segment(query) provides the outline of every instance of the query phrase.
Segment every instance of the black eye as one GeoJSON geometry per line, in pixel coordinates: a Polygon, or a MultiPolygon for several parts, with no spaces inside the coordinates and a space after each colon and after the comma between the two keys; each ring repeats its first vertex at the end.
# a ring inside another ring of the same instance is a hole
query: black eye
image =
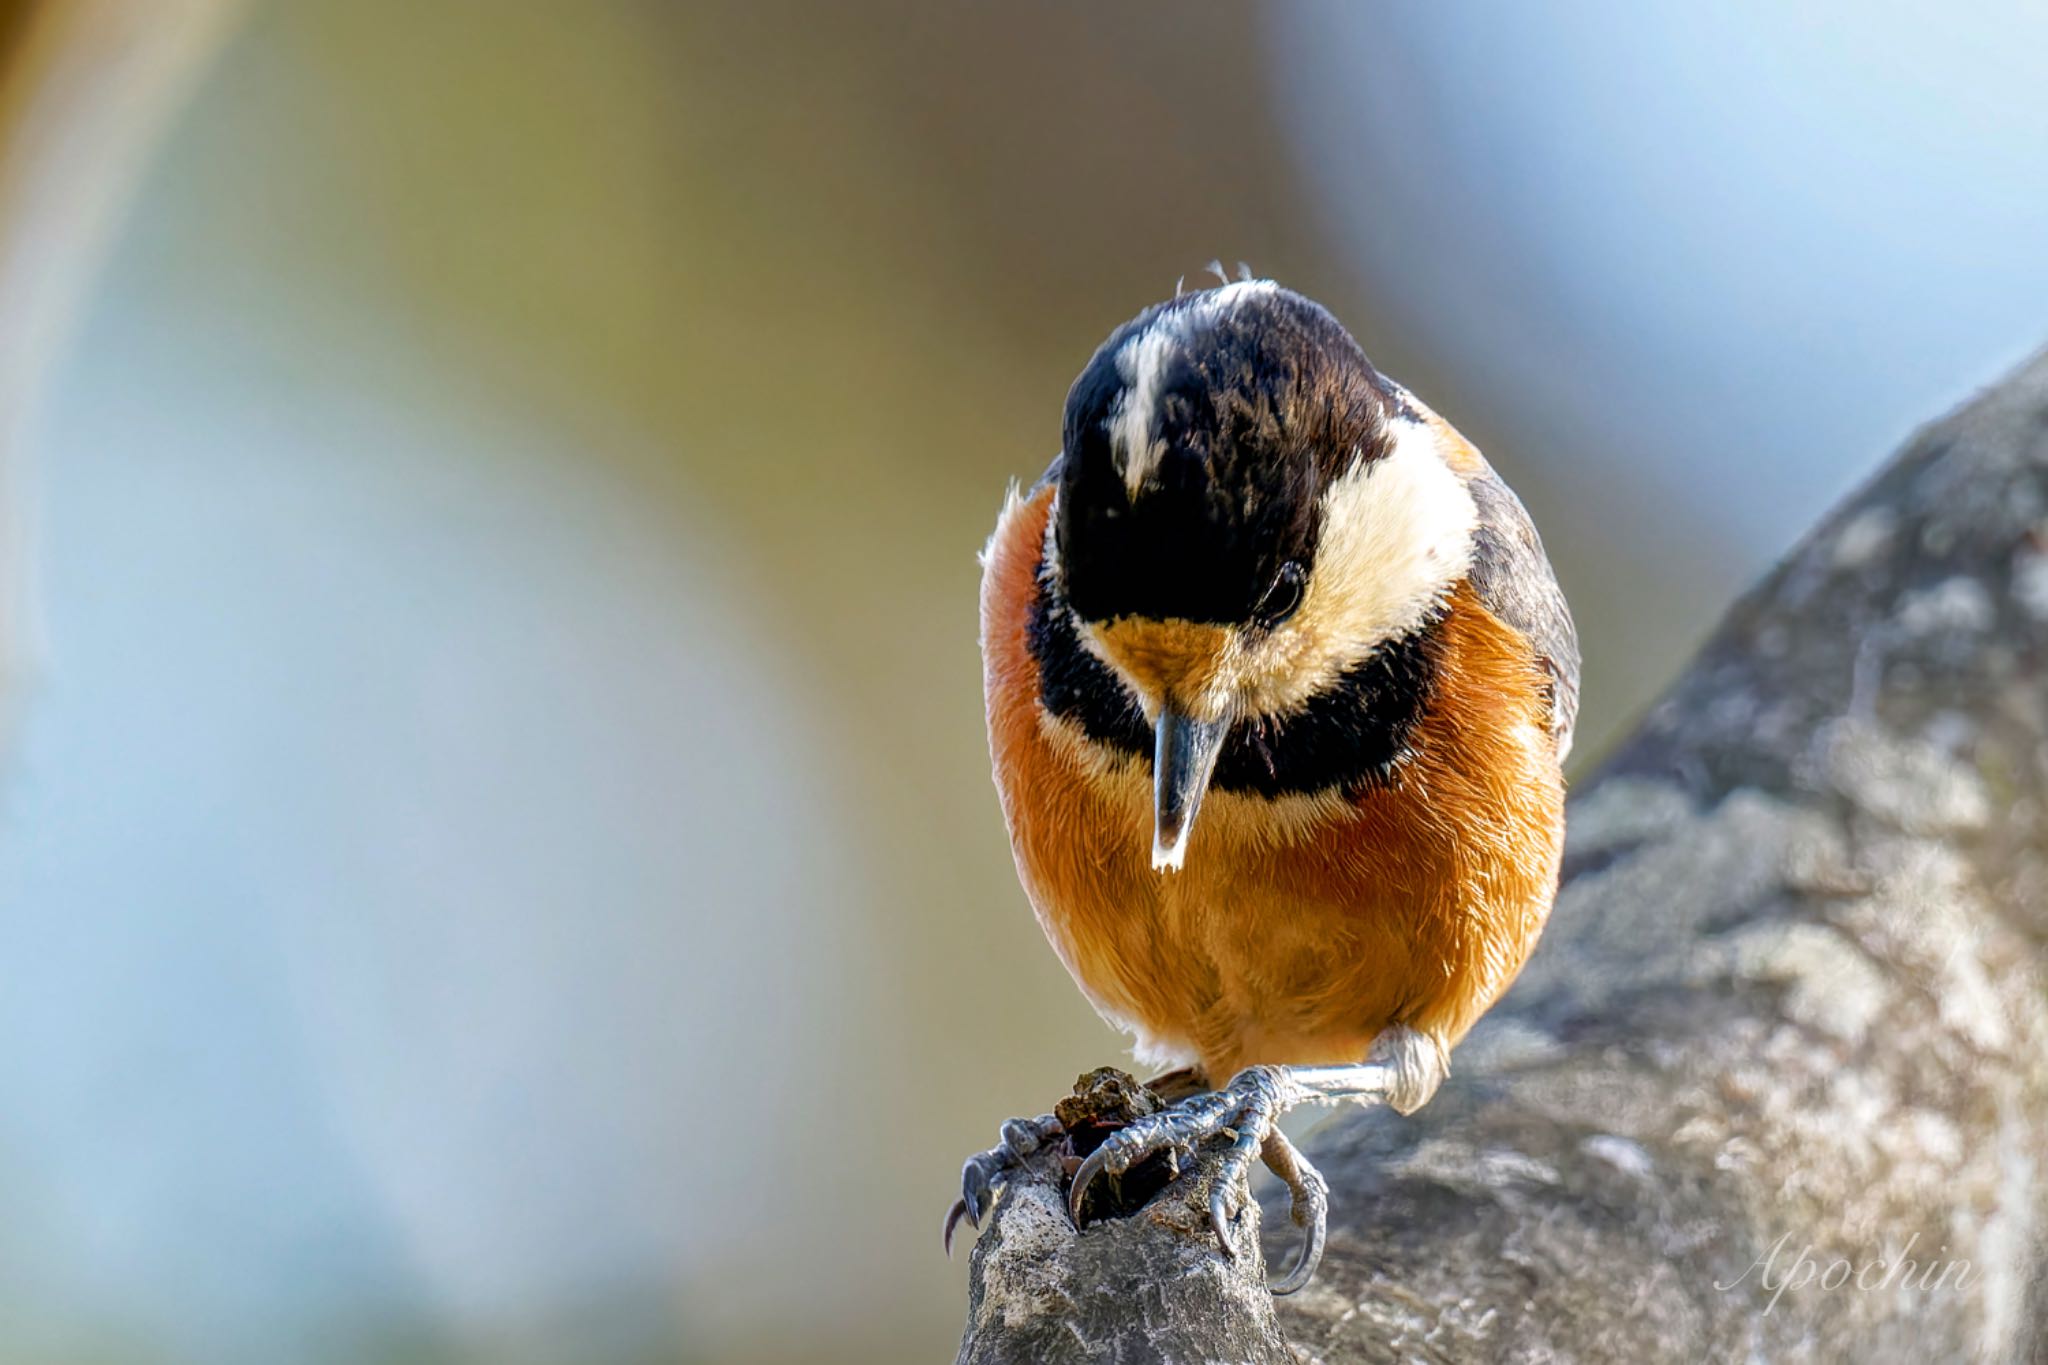
{"type": "Polygon", "coordinates": [[[1270,629],[1283,623],[1296,612],[1302,601],[1307,573],[1298,561],[1287,561],[1280,569],[1273,582],[1255,609],[1253,620],[1262,627],[1270,629]]]}

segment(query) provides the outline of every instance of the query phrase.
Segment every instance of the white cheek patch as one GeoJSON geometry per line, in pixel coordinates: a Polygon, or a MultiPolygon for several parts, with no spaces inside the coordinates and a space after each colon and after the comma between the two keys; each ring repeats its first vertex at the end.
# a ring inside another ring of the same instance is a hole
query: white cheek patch
{"type": "Polygon", "coordinates": [[[1389,455],[1351,470],[1324,493],[1324,516],[1307,596],[1294,624],[1326,678],[1300,680],[1317,685],[1368,656],[1373,649],[1416,628],[1470,570],[1478,512],[1470,491],[1438,453],[1434,433],[1423,424],[1396,419],[1389,431],[1394,440],[1389,455]]]}

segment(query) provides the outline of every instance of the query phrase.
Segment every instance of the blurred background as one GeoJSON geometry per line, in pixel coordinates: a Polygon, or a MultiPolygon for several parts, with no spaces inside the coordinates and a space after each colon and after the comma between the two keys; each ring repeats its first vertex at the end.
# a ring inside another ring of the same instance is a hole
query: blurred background
{"type": "Polygon", "coordinates": [[[1066,384],[1111,327],[1220,256],[1324,299],[1377,359],[1476,439],[1531,504],[1577,609],[1588,655],[1581,768],[1630,722],[1731,597],[1907,433],[2048,340],[2048,10],[2011,3],[1456,6],[824,3],[492,0],[20,0],[0,6],[0,701],[0,1360],[35,1362],[914,1360],[947,1357],[958,1337],[965,1269],[937,1246],[961,1157],[1121,1052],[1046,951],[1013,879],[981,733],[974,558],[1010,478],[1033,478],[1054,452],[1066,384]]]}

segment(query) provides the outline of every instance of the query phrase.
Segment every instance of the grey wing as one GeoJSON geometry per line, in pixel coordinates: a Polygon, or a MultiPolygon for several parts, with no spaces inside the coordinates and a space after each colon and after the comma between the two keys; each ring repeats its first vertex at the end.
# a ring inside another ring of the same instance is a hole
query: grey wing
{"type": "Polygon", "coordinates": [[[1480,598],[1497,617],[1525,634],[1551,678],[1550,728],[1556,740],[1560,761],[1570,752],[1579,699],[1580,655],[1575,626],[1536,529],[1516,494],[1489,468],[1471,478],[1467,485],[1477,505],[1480,523],[1475,536],[1475,553],[1469,579],[1480,598]]]}

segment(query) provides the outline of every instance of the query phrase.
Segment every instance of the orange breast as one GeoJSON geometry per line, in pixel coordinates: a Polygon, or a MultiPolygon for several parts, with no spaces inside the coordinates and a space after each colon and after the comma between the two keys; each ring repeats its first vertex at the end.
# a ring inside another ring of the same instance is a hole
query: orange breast
{"type": "Polygon", "coordinates": [[[1216,1081],[1251,1063],[1357,1061],[1383,1027],[1401,1021],[1453,1045],[1511,981],[1535,944],[1555,891],[1562,836],[1562,780],[1543,720],[1536,666],[1525,645],[1461,587],[1447,619],[1435,696],[1397,783],[1366,795],[1266,798],[1217,790],[1205,801],[1180,873],[1152,870],[1150,770],[1138,759],[1108,756],[1042,709],[1028,629],[1052,489],[1007,507],[987,554],[981,605],[986,698],[994,770],[1022,881],[1047,936],[1082,989],[1105,1016],[1136,1035],[1140,1060],[1153,1065],[1199,1064],[1216,1081]]]}

